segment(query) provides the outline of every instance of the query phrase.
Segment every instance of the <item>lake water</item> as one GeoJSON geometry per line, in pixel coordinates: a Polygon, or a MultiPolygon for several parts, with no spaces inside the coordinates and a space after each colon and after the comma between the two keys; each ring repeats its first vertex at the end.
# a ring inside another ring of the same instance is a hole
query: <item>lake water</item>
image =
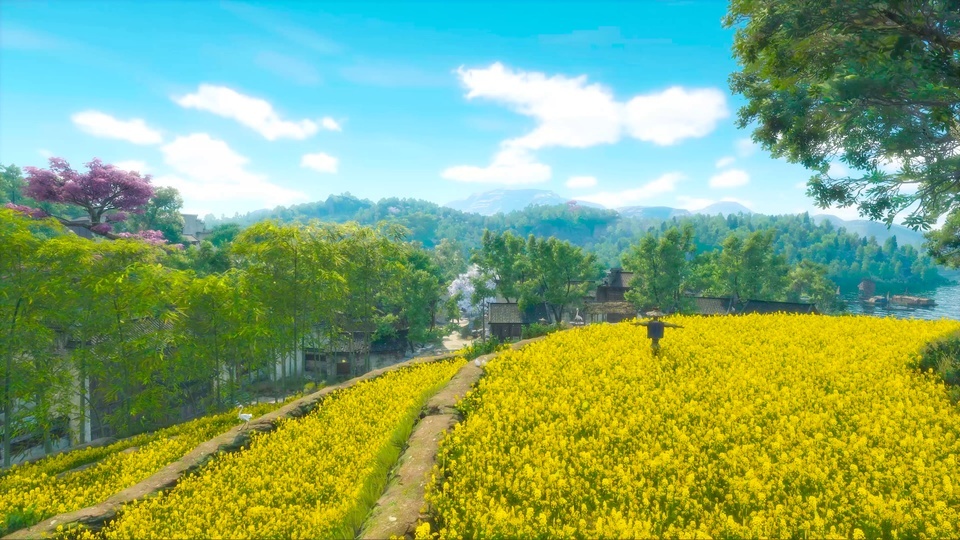
{"type": "Polygon", "coordinates": [[[847,303],[849,313],[871,315],[883,317],[890,316],[898,318],[911,318],[935,320],[942,318],[947,318],[960,320],[960,284],[954,284],[939,287],[931,291],[918,292],[915,296],[933,298],[937,304],[932,307],[912,307],[891,305],[887,306],[875,306],[865,305],[860,302],[856,292],[840,294],[847,303]]]}

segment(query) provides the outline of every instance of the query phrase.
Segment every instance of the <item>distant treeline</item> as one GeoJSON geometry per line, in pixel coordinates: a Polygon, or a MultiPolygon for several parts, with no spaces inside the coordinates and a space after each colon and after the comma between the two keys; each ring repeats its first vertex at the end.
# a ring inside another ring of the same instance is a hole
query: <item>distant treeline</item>
{"type": "Polygon", "coordinates": [[[827,267],[827,276],[843,288],[854,286],[865,278],[874,279],[882,287],[930,288],[945,283],[932,259],[911,246],[898,244],[895,237],[879,243],[873,238],[863,238],[827,222],[818,223],[807,214],[771,216],[757,214],[722,216],[692,215],[665,220],[626,218],[614,211],[566,205],[528,207],[524,210],[490,216],[462,212],[422,200],[390,198],[375,202],[344,194],[329,197],[323,201],[251,213],[222,221],[207,215],[207,227],[229,222],[244,226],[263,219],[276,219],[286,222],[318,220],[339,222],[356,221],[361,224],[372,225],[382,221],[398,223],[410,230],[410,239],[430,249],[446,240],[453,243],[467,261],[470,252],[481,246],[485,229],[497,233],[510,232],[518,236],[554,237],[568,241],[596,255],[598,261],[605,266],[621,266],[623,254],[649,232],[659,236],[671,227],[692,226],[696,255],[718,250],[731,232],[744,238],[756,231],[773,231],[773,249],[792,266],[802,261],[822,264],[827,267]]]}

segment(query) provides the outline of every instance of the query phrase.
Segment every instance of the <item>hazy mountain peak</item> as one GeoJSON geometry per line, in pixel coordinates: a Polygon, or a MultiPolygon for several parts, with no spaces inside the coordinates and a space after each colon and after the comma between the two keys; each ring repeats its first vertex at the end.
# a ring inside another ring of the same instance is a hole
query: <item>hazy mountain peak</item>
{"type": "MultiPolygon", "coordinates": [[[[572,199],[561,196],[550,190],[536,189],[498,189],[479,193],[475,193],[464,199],[448,202],[444,206],[465,212],[475,213],[483,215],[492,215],[500,212],[507,213],[517,210],[521,210],[531,205],[553,205],[569,203],[572,199]]],[[[576,201],[579,205],[597,208],[603,208],[603,206],[583,201],[576,201]]]]}
{"type": "Polygon", "coordinates": [[[696,214],[713,215],[720,214],[724,216],[741,213],[746,214],[753,214],[754,212],[745,206],[739,203],[731,201],[723,201],[714,203],[692,212],[696,214]]]}

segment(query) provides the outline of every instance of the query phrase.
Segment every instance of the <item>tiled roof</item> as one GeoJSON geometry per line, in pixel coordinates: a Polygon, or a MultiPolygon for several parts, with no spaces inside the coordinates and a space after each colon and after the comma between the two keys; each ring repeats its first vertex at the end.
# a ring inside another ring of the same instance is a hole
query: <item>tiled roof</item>
{"type": "MultiPolygon", "coordinates": [[[[162,321],[154,317],[144,317],[136,319],[125,321],[124,330],[124,335],[125,339],[129,340],[141,338],[159,332],[172,329],[173,325],[171,323],[162,321]]],[[[96,345],[107,341],[107,337],[101,335],[95,337],[90,340],[91,344],[96,345]]]]}
{"type": "Polygon", "coordinates": [[[633,272],[626,272],[618,268],[614,268],[609,271],[602,284],[603,286],[621,288],[629,288],[629,283],[633,277],[633,272]]]}
{"type": "Polygon", "coordinates": [[[779,312],[792,313],[818,313],[814,304],[810,303],[780,302],[768,301],[748,300],[741,311],[741,313],[775,313],[779,312]]]}
{"type": "Polygon", "coordinates": [[[696,313],[703,315],[719,315],[728,314],[732,305],[732,298],[726,297],[694,297],[692,299],[696,307],[696,313]]]}
{"type": "Polygon", "coordinates": [[[585,312],[589,314],[615,314],[636,316],[638,312],[637,308],[630,302],[595,302],[585,304],[585,312]]]}
{"type": "Polygon", "coordinates": [[[521,324],[522,320],[518,305],[517,303],[489,303],[489,322],[492,324],[521,324]]]}

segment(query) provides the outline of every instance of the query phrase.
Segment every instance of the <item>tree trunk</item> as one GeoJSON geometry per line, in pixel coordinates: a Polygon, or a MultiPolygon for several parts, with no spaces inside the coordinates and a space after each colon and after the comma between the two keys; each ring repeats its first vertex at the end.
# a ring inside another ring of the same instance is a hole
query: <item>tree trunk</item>
{"type": "Polygon", "coordinates": [[[12,460],[12,418],[13,414],[12,407],[11,384],[13,361],[13,356],[15,352],[15,348],[12,343],[15,333],[16,323],[22,298],[18,298],[14,308],[10,326],[10,337],[7,348],[5,362],[4,385],[4,401],[3,406],[4,414],[3,437],[3,463],[5,468],[10,468],[12,460]]]}
{"type": "Polygon", "coordinates": [[[78,440],[80,444],[87,442],[86,437],[86,428],[87,418],[86,411],[87,403],[86,388],[87,384],[86,375],[86,359],[85,354],[86,348],[81,351],[80,367],[78,371],[80,404],[79,421],[80,427],[78,440]]]}

